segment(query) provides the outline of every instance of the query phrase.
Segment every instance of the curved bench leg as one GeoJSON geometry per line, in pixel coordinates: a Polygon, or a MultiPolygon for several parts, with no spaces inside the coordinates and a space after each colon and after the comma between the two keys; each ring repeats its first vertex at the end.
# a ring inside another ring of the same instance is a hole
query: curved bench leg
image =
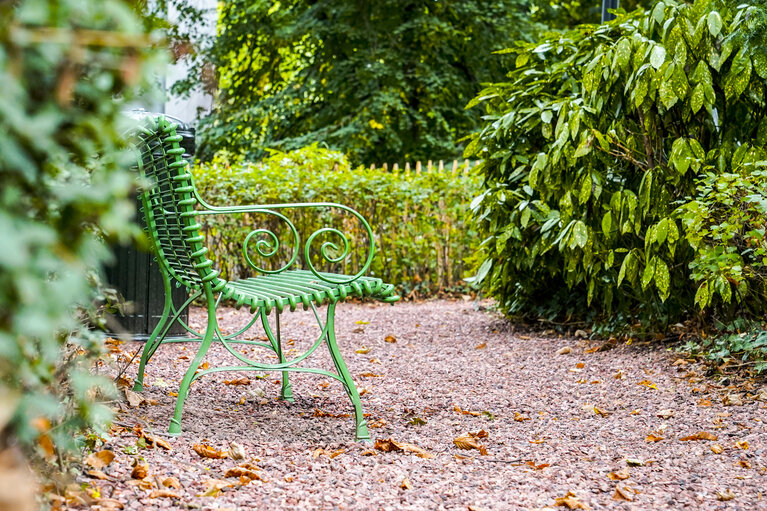
{"type": "MultiPolygon", "coordinates": [[[[288,371],[282,371],[282,385],[280,398],[291,403],[295,401],[292,390],[292,385],[290,384],[288,371]]],[[[276,312],[276,341],[277,353],[280,363],[284,363],[286,360],[282,348],[280,324],[280,314],[276,312]]]]}
{"type": "Polygon", "coordinates": [[[198,369],[212,342],[216,334],[217,325],[216,318],[216,304],[209,286],[206,282],[205,287],[205,291],[208,313],[208,318],[206,331],[197,353],[186,372],[180,384],[173,418],[170,419],[169,434],[180,434],[184,402],[188,395],[190,386],[198,369]]]}
{"type": "Polygon", "coordinates": [[[143,389],[143,383],[145,367],[158,347],[164,339],[164,334],[161,335],[167,325],[172,307],[171,287],[169,278],[163,272],[163,276],[165,291],[165,302],[162,315],[157,325],[150,336],[145,343],[139,365],[138,372],[134,385],[133,390],[140,393],[143,389]]]}
{"type": "Polygon", "coordinates": [[[367,422],[363,413],[360,397],[354,382],[342,357],[336,341],[334,320],[335,310],[335,303],[329,303],[327,313],[327,331],[326,342],[335,366],[339,375],[343,379],[345,389],[354,407],[355,414],[356,436],[356,441],[370,441],[371,439],[367,426],[367,422]]]}

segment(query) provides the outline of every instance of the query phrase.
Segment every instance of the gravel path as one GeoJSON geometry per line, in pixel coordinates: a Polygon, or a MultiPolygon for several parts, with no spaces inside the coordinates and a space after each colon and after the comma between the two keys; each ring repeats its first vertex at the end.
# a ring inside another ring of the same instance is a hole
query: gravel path
{"type": "MultiPolygon", "coordinates": [[[[577,509],[767,509],[767,403],[732,393],[700,375],[701,370],[662,348],[624,345],[596,352],[599,344],[576,339],[517,335],[511,325],[470,302],[438,301],[385,305],[341,304],[337,316],[339,344],[358,386],[377,447],[353,442],[351,407],[339,383],[317,375],[292,375],[295,404],[275,400],[280,388],[275,374],[259,380],[254,373],[215,373],[194,384],[185,408],[184,433],[179,439],[164,436],[175,401],[171,394],[195,350],[194,345],[163,345],[148,367],[145,403],[135,408],[123,404],[118,427],[105,447],[118,455],[97,477],[81,479],[99,491],[101,508],[120,503],[127,509],[179,508],[218,509],[538,509],[542,508],[577,509]],[[233,440],[244,448],[245,460],[202,458],[193,449],[193,444],[206,444],[225,452],[233,440]],[[136,424],[157,438],[165,438],[173,450],[137,448],[136,424]],[[241,470],[260,478],[244,484],[225,473],[244,462],[251,464],[241,470]],[[145,480],[131,478],[131,463],[141,457],[147,461],[145,480]],[[248,385],[226,385],[224,381],[249,376],[248,385]],[[483,448],[459,449],[453,439],[464,435],[463,443],[483,448]],[[398,444],[404,451],[383,452],[398,444]]],[[[315,322],[304,312],[283,315],[283,339],[297,339],[290,347],[299,348],[315,322]]],[[[225,310],[220,317],[225,331],[248,317],[246,311],[225,310]]],[[[212,367],[229,359],[221,346],[214,346],[206,359],[212,367]]],[[[332,366],[323,346],[315,356],[321,368],[332,366]]],[[[204,314],[195,309],[191,322],[201,325],[204,314]]],[[[746,394],[767,397],[767,390],[754,388],[746,394]]],[[[121,346],[127,353],[137,350],[138,342],[121,346]]],[[[136,377],[134,364],[126,376],[136,377]]]]}

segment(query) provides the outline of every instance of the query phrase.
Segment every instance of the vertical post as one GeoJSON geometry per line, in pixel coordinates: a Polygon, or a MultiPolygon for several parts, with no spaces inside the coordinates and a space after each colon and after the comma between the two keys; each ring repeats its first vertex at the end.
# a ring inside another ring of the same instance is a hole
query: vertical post
{"type": "Polygon", "coordinates": [[[603,23],[611,20],[616,18],[616,16],[607,11],[617,9],[619,6],[619,0],[602,0],[601,22],[603,23]]]}

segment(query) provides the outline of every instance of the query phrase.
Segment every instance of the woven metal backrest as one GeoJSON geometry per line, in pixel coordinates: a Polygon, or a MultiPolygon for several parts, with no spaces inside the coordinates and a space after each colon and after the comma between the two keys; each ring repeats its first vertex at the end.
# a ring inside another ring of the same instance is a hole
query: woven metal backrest
{"type": "Polygon", "coordinates": [[[212,269],[212,261],[207,258],[208,249],[204,246],[200,226],[196,221],[194,207],[197,201],[193,193],[194,188],[187,162],[181,157],[184,151],[178,143],[183,139],[176,132],[176,125],[161,116],[144,119],[134,141],[140,155],[137,167],[141,175],[149,184],[141,193],[141,201],[145,219],[145,228],[153,243],[158,261],[171,276],[184,285],[196,289],[201,288],[204,282],[210,282],[214,290],[221,287],[226,283],[218,278],[218,272],[212,269]]]}

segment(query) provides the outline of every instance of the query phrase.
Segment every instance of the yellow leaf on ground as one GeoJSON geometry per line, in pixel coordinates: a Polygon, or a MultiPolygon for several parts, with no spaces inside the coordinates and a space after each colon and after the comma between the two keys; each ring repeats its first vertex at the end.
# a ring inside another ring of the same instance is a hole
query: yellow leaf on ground
{"type": "Polygon", "coordinates": [[[721,501],[728,501],[734,499],[736,496],[731,490],[727,489],[726,491],[722,492],[723,491],[719,491],[715,494],[717,495],[717,499],[721,501]]]}
{"type": "Polygon", "coordinates": [[[657,385],[648,380],[642,380],[642,381],[637,384],[640,385],[648,387],[646,388],[657,390],[657,385]]]}
{"type": "Polygon", "coordinates": [[[410,490],[414,489],[412,484],[406,476],[402,481],[400,485],[401,488],[406,490],[410,490]]]}
{"type": "Polygon", "coordinates": [[[193,449],[199,456],[207,458],[217,459],[228,458],[228,452],[220,451],[213,447],[206,444],[194,444],[193,449]]]}
{"type": "Polygon", "coordinates": [[[626,501],[630,502],[633,501],[633,495],[631,495],[627,489],[616,486],[615,491],[613,495],[613,500],[626,501]]]}
{"type": "Polygon", "coordinates": [[[484,349],[488,346],[487,345],[486,343],[482,343],[476,346],[475,345],[475,349],[484,349]]]}
{"type": "Polygon", "coordinates": [[[96,453],[92,453],[85,459],[85,463],[94,468],[95,469],[100,469],[104,467],[109,465],[114,459],[115,455],[112,451],[108,450],[103,450],[96,453]]]}
{"type": "Polygon", "coordinates": [[[109,478],[105,473],[100,470],[90,470],[86,473],[94,478],[101,480],[108,480],[109,478]]]}
{"type": "Polygon", "coordinates": [[[708,440],[715,441],[719,438],[717,436],[710,433],[704,431],[700,431],[692,435],[690,435],[680,438],[681,441],[691,441],[708,440]]]}
{"type": "Polygon", "coordinates": [[[568,354],[572,352],[572,348],[568,346],[565,346],[557,351],[556,353],[559,355],[563,355],[568,354]]]}
{"type": "Polygon", "coordinates": [[[518,412],[515,412],[514,419],[514,421],[521,422],[528,421],[532,419],[529,417],[524,416],[518,412]]]}
{"type": "Polygon", "coordinates": [[[608,478],[613,481],[620,480],[624,480],[630,478],[630,471],[629,467],[625,467],[617,472],[611,472],[608,474],[608,478]]]}
{"type": "Polygon", "coordinates": [[[390,343],[396,343],[397,341],[397,340],[394,336],[390,335],[389,335],[384,338],[385,342],[390,343]]]}
{"type": "Polygon", "coordinates": [[[718,444],[715,444],[711,446],[711,450],[715,453],[717,454],[721,454],[722,453],[724,449],[723,446],[722,446],[718,444]]]}
{"type": "Polygon", "coordinates": [[[156,490],[152,492],[149,496],[150,499],[157,498],[171,498],[180,499],[181,497],[179,494],[167,489],[159,489],[161,490],[156,490]]]}
{"type": "Polygon", "coordinates": [[[371,351],[370,349],[364,346],[354,351],[358,354],[366,354],[370,352],[371,351]]]}
{"type": "Polygon", "coordinates": [[[176,477],[167,477],[162,481],[162,485],[165,487],[177,489],[181,489],[181,485],[179,481],[176,477]]]}
{"type": "Polygon", "coordinates": [[[482,412],[476,412],[474,411],[462,410],[459,406],[455,405],[453,409],[456,413],[463,414],[463,415],[480,416],[482,412]]]}
{"type": "Polygon", "coordinates": [[[555,505],[560,506],[566,507],[569,509],[579,509],[588,510],[590,509],[585,503],[581,502],[573,492],[568,492],[565,497],[560,497],[555,499],[555,505]]]}
{"type": "Polygon", "coordinates": [[[656,435],[652,433],[646,436],[646,441],[649,442],[656,442],[660,441],[664,439],[664,437],[656,435]]]}
{"type": "Polygon", "coordinates": [[[746,441],[738,441],[734,444],[736,448],[744,450],[748,450],[749,446],[748,442],[746,441]]]}

